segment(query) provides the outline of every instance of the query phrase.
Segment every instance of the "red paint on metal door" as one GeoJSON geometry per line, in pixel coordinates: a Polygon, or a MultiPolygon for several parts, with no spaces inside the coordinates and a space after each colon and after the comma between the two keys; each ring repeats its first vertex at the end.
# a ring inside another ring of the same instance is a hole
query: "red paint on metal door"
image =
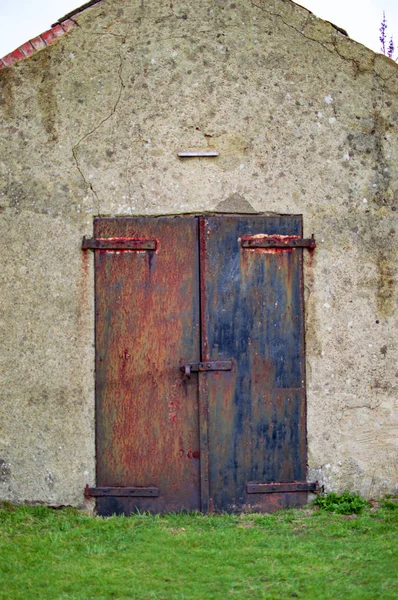
{"type": "Polygon", "coordinates": [[[129,513],[138,509],[156,512],[200,509],[199,468],[199,438],[197,374],[192,374],[188,386],[178,366],[183,360],[200,361],[198,268],[198,228],[196,218],[117,218],[95,220],[94,231],[96,239],[116,240],[118,248],[122,240],[156,240],[156,250],[95,250],[96,293],[96,421],[97,487],[134,488],[132,497],[120,495],[98,497],[98,512],[103,515],[129,513]],[[147,489],[158,489],[158,495],[152,498],[147,489]]]}
{"type": "Polygon", "coordinates": [[[137,509],[161,512],[188,510],[217,511],[264,510],[303,504],[312,485],[306,483],[306,422],[302,258],[303,247],[314,247],[315,240],[302,240],[302,217],[226,216],[199,217],[121,218],[95,220],[95,240],[85,240],[82,247],[95,249],[96,296],[96,394],[97,488],[88,488],[88,495],[96,496],[99,514],[130,513],[137,509]]]}

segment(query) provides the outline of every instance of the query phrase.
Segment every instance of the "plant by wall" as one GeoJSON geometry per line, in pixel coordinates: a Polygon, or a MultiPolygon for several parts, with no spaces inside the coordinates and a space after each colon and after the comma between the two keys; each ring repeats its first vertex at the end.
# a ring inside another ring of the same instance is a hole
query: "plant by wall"
{"type": "Polygon", "coordinates": [[[333,512],[339,514],[359,514],[370,504],[358,494],[346,491],[342,494],[330,493],[326,495],[318,495],[314,502],[314,505],[319,507],[320,510],[327,512],[333,512]]]}
{"type": "Polygon", "coordinates": [[[398,56],[394,59],[395,47],[393,39],[393,35],[391,35],[389,41],[387,35],[387,30],[388,26],[385,14],[383,10],[383,17],[381,23],[380,30],[380,35],[379,39],[381,44],[381,53],[387,56],[392,59],[398,61],[398,56]]]}

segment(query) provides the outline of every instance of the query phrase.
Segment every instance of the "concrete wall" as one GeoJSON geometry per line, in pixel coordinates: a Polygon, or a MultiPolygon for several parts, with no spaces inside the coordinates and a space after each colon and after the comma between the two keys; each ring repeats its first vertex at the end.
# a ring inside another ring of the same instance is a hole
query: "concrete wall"
{"type": "Polygon", "coordinates": [[[322,481],[328,490],[357,490],[370,497],[397,490],[397,329],[398,69],[396,63],[357,44],[295,4],[284,1],[106,0],[76,17],[78,25],[50,47],[0,72],[0,101],[1,307],[0,499],[81,505],[83,484],[95,482],[94,431],[93,254],[80,251],[82,235],[92,236],[92,220],[95,215],[153,215],[216,211],[303,214],[306,238],[314,232],[319,244],[313,256],[306,255],[305,269],[307,344],[309,478],[322,481]],[[177,150],[212,147],[221,153],[218,159],[179,160],[177,150]]]}

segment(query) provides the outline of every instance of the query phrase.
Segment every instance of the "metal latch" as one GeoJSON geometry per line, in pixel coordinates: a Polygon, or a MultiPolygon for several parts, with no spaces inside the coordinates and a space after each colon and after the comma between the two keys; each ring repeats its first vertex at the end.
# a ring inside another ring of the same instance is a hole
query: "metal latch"
{"type": "Polygon", "coordinates": [[[318,481],[314,482],[284,482],[262,483],[247,483],[246,490],[247,494],[260,494],[304,492],[318,493],[320,490],[318,481]]]}
{"type": "Polygon", "coordinates": [[[203,362],[187,363],[179,366],[182,372],[183,370],[185,377],[189,378],[192,372],[215,371],[228,371],[232,370],[232,361],[229,360],[225,361],[207,361],[203,362]]]}
{"type": "Polygon", "coordinates": [[[87,484],[84,491],[85,498],[96,497],[159,497],[159,488],[155,487],[127,487],[119,486],[91,487],[87,484]]]}
{"type": "Polygon", "coordinates": [[[134,250],[138,251],[151,250],[156,250],[157,246],[157,240],[150,240],[130,238],[89,238],[83,237],[82,246],[82,250],[134,250]]]}
{"type": "Polygon", "coordinates": [[[316,245],[314,234],[312,234],[311,238],[307,238],[307,239],[290,236],[263,236],[254,237],[247,236],[241,238],[241,248],[303,248],[314,249],[316,245]]]}

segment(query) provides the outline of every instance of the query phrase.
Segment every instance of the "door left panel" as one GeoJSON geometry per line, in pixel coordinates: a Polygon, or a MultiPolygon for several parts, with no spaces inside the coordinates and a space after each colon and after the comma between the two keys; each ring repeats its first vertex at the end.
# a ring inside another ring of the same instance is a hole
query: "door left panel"
{"type": "Polygon", "coordinates": [[[135,510],[156,512],[200,509],[198,395],[197,374],[193,374],[188,386],[184,380],[179,365],[185,361],[200,361],[198,230],[196,218],[110,218],[96,219],[94,225],[95,238],[127,238],[157,240],[156,251],[95,250],[96,352],[96,426],[97,486],[159,488],[158,497],[102,497],[97,499],[97,508],[100,515],[129,514],[135,510]]]}

